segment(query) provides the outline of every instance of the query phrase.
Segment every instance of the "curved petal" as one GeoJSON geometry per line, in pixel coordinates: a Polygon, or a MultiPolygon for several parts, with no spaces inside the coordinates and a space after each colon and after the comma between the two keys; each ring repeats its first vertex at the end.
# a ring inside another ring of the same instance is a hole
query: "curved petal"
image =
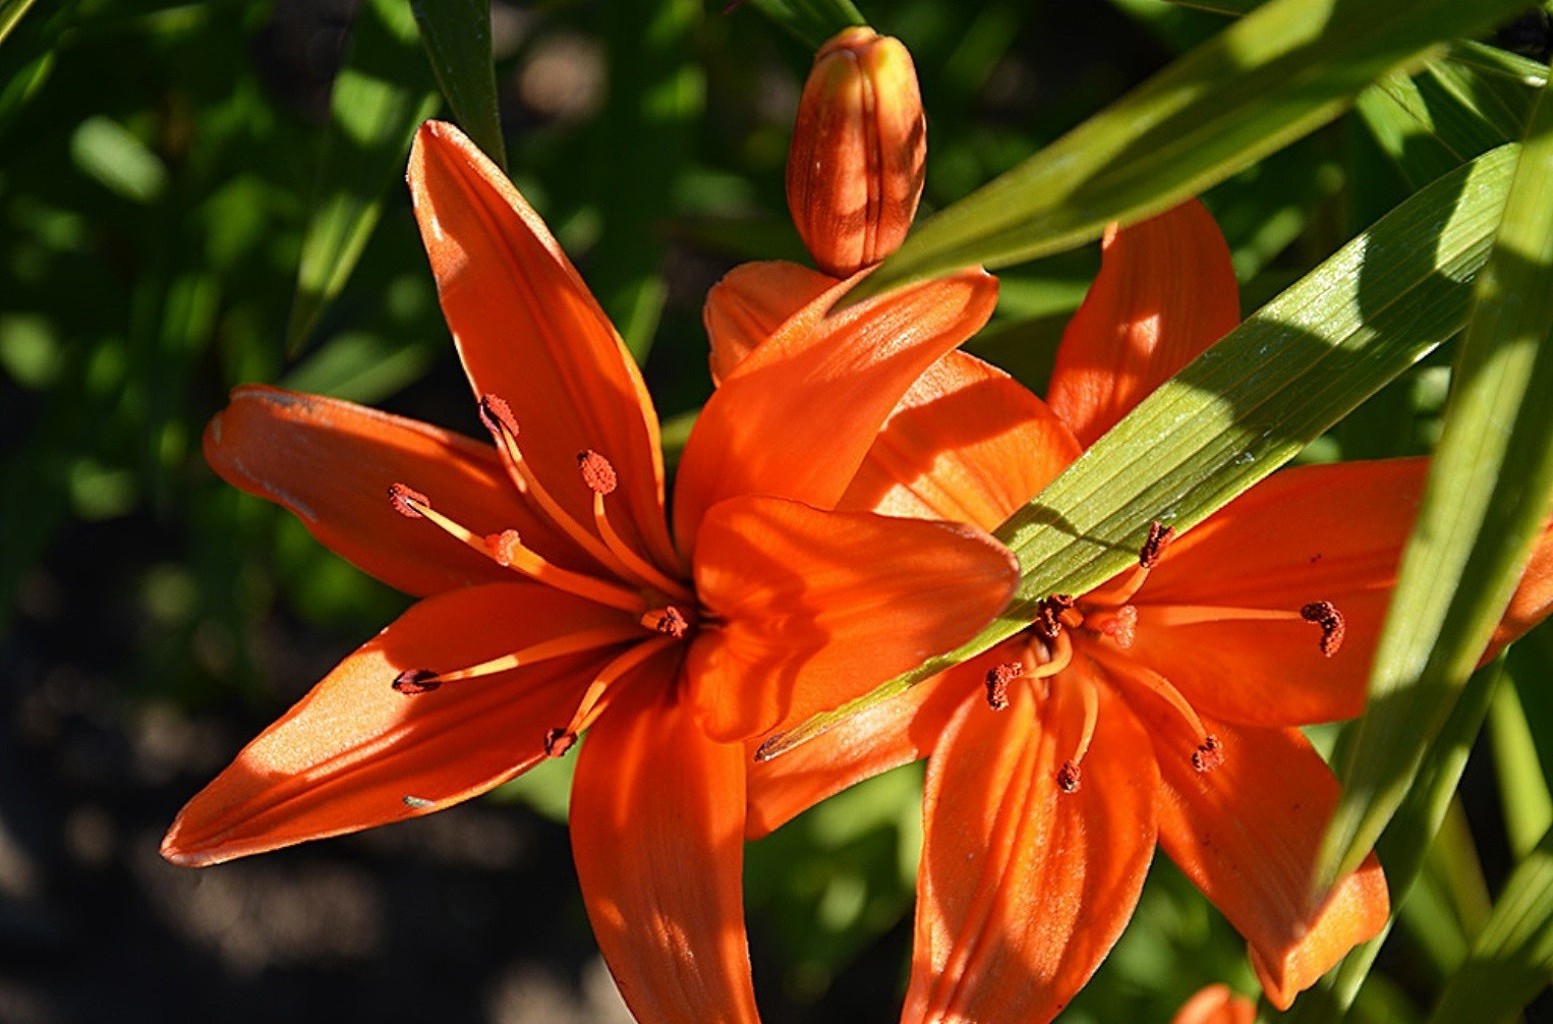
{"type": "Polygon", "coordinates": [[[1113,226],[1104,236],[1101,272],[1068,326],[1058,351],[1049,391],[1049,403],[1087,448],[1147,395],[1239,322],[1239,299],[1229,249],[1211,215],[1197,200],[1191,200],[1149,220],[1120,229],[1113,226]]]}
{"type": "Polygon", "coordinates": [[[397,674],[413,669],[449,670],[474,664],[568,633],[632,623],[623,613],[527,583],[469,587],[423,600],[338,665],[297,704],[244,749],[234,762],[184,807],[163,842],[162,854],[179,865],[200,866],[421,815],[481,794],[543,760],[545,732],[568,721],[587,683],[620,645],[547,660],[481,678],[450,682],[433,691],[407,697],[391,687],[397,674]]]}
{"type": "Polygon", "coordinates": [[[1485,660],[1497,652],[1499,648],[1524,634],[1553,613],[1553,519],[1545,526],[1506,610],[1492,638],[1485,660]]]}
{"type": "Polygon", "coordinates": [[[1204,718],[1204,725],[1220,740],[1224,761],[1209,772],[1195,771],[1190,757],[1199,741],[1178,714],[1133,704],[1155,744],[1163,786],[1159,809],[1160,841],[1166,852],[1249,942],[1252,962],[1269,1000],[1282,1010],[1355,946],[1379,933],[1390,913],[1386,882],[1373,854],[1358,871],[1342,880],[1321,906],[1312,906],[1310,893],[1319,846],[1339,793],[1334,775],[1297,729],[1252,729],[1204,718]]]}
{"type": "Polygon", "coordinates": [[[394,511],[387,496],[389,485],[399,482],[427,495],[439,510],[482,535],[516,527],[530,544],[563,565],[582,569],[571,542],[559,539],[548,521],[535,517],[514,490],[492,447],[438,428],[335,399],[259,386],[235,388],[229,406],[210,420],[203,438],[204,456],[221,478],[247,492],[273,501],[297,515],[315,538],[362,570],[403,591],[422,597],[478,582],[516,581],[513,572],[474,552],[427,521],[408,519],[394,511]]]}
{"type": "Polygon", "coordinates": [[[589,733],[578,761],[572,800],[571,833],[577,871],[596,939],[631,1011],[642,1021],[758,1022],[745,935],[741,883],[743,851],[745,754],[742,745],[711,743],[697,726],[692,708],[655,679],[638,679],[627,684],[589,733]]]}
{"type": "MultiPolygon", "coordinates": [[[[1001,646],[933,678],[925,680],[900,695],[857,714],[795,748],[767,761],[753,761],[748,771],[749,805],[745,834],[751,839],[763,837],[820,801],[866,779],[927,756],[959,706],[967,700],[989,669],[1008,659],[1001,646]]],[[[759,744],[751,743],[751,755],[759,744]]]]}
{"type": "Polygon", "coordinates": [[[1139,612],[1134,644],[1128,654],[1171,680],[1193,704],[1216,717],[1251,725],[1284,726],[1352,717],[1362,711],[1370,665],[1394,582],[1402,546],[1414,520],[1427,464],[1423,459],[1405,459],[1298,467],[1273,475],[1172,543],[1133,603],[1139,612]],[[1322,628],[1298,616],[1302,606],[1328,601],[1342,614],[1345,627],[1341,646],[1329,657],[1321,652],[1322,628]],[[1233,618],[1261,613],[1274,618],[1233,618]]]}
{"type": "Polygon", "coordinates": [[[703,409],[688,440],[676,481],[675,528],[681,551],[691,554],[702,514],[722,499],[760,493],[830,509],[840,499],[891,409],[919,375],[939,357],[972,335],[989,318],[996,301],[996,280],[978,269],[891,292],[826,317],[831,306],[857,278],[838,284],[796,314],[727,376],[703,409]]]}
{"type": "Polygon", "coordinates": [[[691,694],[712,737],[729,740],[745,739],[838,705],[968,639],[1005,605],[1017,581],[1017,564],[1007,550],[973,527],[856,513],[827,513],[778,498],[746,497],[719,503],[705,517],[693,569],[700,603],[719,624],[703,629],[691,648],[687,667],[691,694]]]}
{"type": "Polygon", "coordinates": [[[782,261],[766,261],[740,264],[722,278],[709,292],[703,311],[703,319],[710,344],[709,362],[714,385],[728,376],[754,348],[774,334],[783,323],[837,284],[837,279],[798,264],[782,261]]]}
{"type": "Polygon", "coordinates": [[[1172,1019],[1171,1024],[1253,1024],[1256,1017],[1255,1003],[1237,994],[1226,985],[1219,983],[1207,986],[1197,992],[1186,1002],[1172,1019]]]}
{"type": "Polygon", "coordinates": [[[581,483],[575,456],[592,449],[614,462],[626,513],[615,525],[630,542],[653,555],[664,569],[678,565],[669,547],[662,511],[663,473],[656,416],[640,374],[611,324],[538,215],[499,170],[453,125],[428,120],[415,135],[408,175],[417,218],[438,287],[443,310],[476,395],[496,394],[508,402],[524,431],[519,444],[537,476],[580,523],[592,522],[592,492],[581,483]]]}
{"type": "Polygon", "coordinates": [[[1154,847],[1158,775],[1147,739],[1123,704],[1107,697],[1090,666],[1077,661],[1050,682],[1050,697],[1041,700],[1039,684],[1014,687],[1008,708],[995,712],[982,700],[966,701],[930,760],[924,804],[925,837],[920,871],[913,967],[902,1024],[1017,1020],[1031,1024],[1050,1020],[1088,980],[1118,938],[1136,904],[1154,847]],[[1061,792],[1056,777],[1061,765],[1075,753],[1084,718],[1083,687],[1093,685],[1100,704],[1097,726],[1077,792],[1061,792]]]}
{"type": "Polygon", "coordinates": [[[892,411],[838,506],[843,509],[873,510],[888,515],[966,522],[993,531],[1017,508],[1032,498],[1082,452],[1066,425],[1038,398],[1005,373],[964,352],[951,351],[929,367],[892,411]]]}

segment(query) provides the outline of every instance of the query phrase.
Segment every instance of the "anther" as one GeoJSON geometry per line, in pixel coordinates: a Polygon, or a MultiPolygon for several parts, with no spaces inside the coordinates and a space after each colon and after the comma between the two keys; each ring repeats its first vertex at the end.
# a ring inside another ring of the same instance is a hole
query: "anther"
{"type": "Polygon", "coordinates": [[[985,678],[987,703],[994,710],[1004,710],[1009,706],[1008,691],[1009,685],[1024,673],[1024,665],[1018,661],[1010,661],[998,665],[988,671],[985,678]]]}
{"type": "Polygon", "coordinates": [[[408,518],[414,519],[423,518],[422,509],[430,507],[429,499],[424,495],[400,483],[395,482],[388,487],[389,500],[395,511],[408,518]]]}
{"type": "Polygon", "coordinates": [[[660,609],[653,609],[643,614],[640,620],[643,626],[675,639],[683,639],[689,631],[689,623],[685,616],[675,607],[671,605],[660,609]]]}
{"type": "Polygon", "coordinates": [[[1207,773],[1219,767],[1224,762],[1224,755],[1222,743],[1214,734],[1206,734],[1203,741],[1192,754],[1191,761],[1193,768],[1200,773],[1207,773]]]}
{"type": "Polygon", "coordinates": [[[411,669],[400,672],[393,680],[392,687],[396,692],[409,696],[417,695],[433,691],[443,685],[435,672],[425,669],[411,669]]]}
{"type": "Polygon", "coordinates": [[[1080,766],[1071,761],[1065,761],[1056,774],[1056,782],[1064,794],[1071,794],[1077,792],[1080,788],[1082,779],[1080,766]]]}
{"type": "Polygon", "coordinates": [[[558,727],[548,730],[544,743],[545,755],[552,758],[559,758],[569,751],[578,738],[576,733],[565,728],[558,727]]]}
{"type": "Polygon", "coordinates": [[[1053,594],[1039,602],[1033,626],[1038,634],[1048,641],[1053,640],[1061,633],[1064,625],[1076,625],[1082,622],[1082,618],[1078,617],[1077,622],[1073,621],[1076,614],[1075,597],[1065,594],[1053,594]]]}
{"type": "Polygon", "coordinates": [[[1154,521],[1150,525],[1148,535],[1139,552],[1139,565],[1145,569],[1152,569],[1157,565],[1165,550],[1174,538],[1175,530],[1158,521],[1154,521]]]}
{"type": "Polygon", "coordinates": [[[1345,620],[1340,611],[1329,601],[1307,603],[1300,610],[1300,615],[1304,620],[1317,624],[1321,629],[1320,650],[1323,655],[1330,658],[1335,655],[1341,646],[1345,635],[1345,620]]]}
{"type": "Polygon", "coordinates": [[[592,450],[585,450],[577,454],[578,465],[584,482],[589,489],[600,495],[608,495],[617,488],[617,478],[614,468],[607,458],[592,450]]]}
{"type": "Polygon", "coordinates": [[[484,395],[478,400],[479,412],[482,422],[489,432],[499,437],[504,434],[514,438],[518,435],[518,426],[509,404],[503,399],[494,395],[484,395]]]}

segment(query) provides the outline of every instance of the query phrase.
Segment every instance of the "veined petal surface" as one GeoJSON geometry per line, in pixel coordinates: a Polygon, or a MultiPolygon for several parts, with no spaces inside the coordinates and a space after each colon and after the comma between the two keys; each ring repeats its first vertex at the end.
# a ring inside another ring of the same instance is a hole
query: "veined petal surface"
{"type": "Polygon", "coordinates": [[[955,524],[891,518],[865,513],[823,512],[798,503],[767,497],[743,497],[719,503],[705,517],[693,567],[698,597],[719,624],[704,628],[692,646],[687,665],[690,691],[713,737],[739,741],[837,705],[969,638],[1004,606],[1017,580],[1017,564],[1005,549],[976,528],[955,524]]]}
{"type": "Polygon", "coordinates": [[[892,408],[930,363],[972,335],[990,316],[996,301],[996,280],[978,269],[969,271],[906,288],[827,316],[831,306],[849,285],[844,281],[799,311],[727,376],[703,409],[688,441],[675,484],[675,531],[681,550],[688,555],[694,550],[701,516],[721,499],[752,493],[784,498],[831,509],[841,497],[892,408]]]}
{"type": "Polygon", "coordinates": [[[390,484],[401,483],[427,495],[439,510],[481,534],[516,527],[531,546],[563,565],[584,570],[590,565],[569,541],[561,540],[546,519],[535,517],[513,488],[493,448],[448,431],[336,399],[251,385],[234,389],[229,406],[210,420],[202,440],[206,460],[223,479],[247,492],[274,502],[294,513],[320,542],[364,571],[399,589],[420,597],[480,582],[516,581],[516,574],[466,547],[426,521],[410,520],[394,511],[387,497],[390,484]]]}
{"type": "Polygon", "coordinates": [[[692,707],[658,682],[668,656],[658,656],[639,670],[600,718],[583,743],[572,794],[571,833],[576,866],[594,933],[627,1003],[639,1021],[754,1024],[757,1020],[744,925],[742,891],[745,750],[740,744],[715,744],[701,731],[692,707]]]}
{"type": "Polygon", "coordinates": [[[995,712],[983,701],[966,701],[929,763],[924,806],[925,840],[918,880],[916,936],[903,1024],[982,1024],[993,1021],[1045,1022],[1055,1017],[1098,967],[1132,915],[1154,848],[1158,774],[1147,739],[1124,705],[1108,697],[1102,681],[1090,678],[1100,702],[1097,726],[1077,792],[1061,792],[1055,776],[1076,749],[1084,716],[1079,676],[1093,671],[1076,659],[1041,699],[1037,685],[1016,684],[1007,708],[995,712]]]}
{"type": "Polygon", "coordinates": [[[639,372],[610,322],[541,219],[500,170],[454,126],[432,120],[421,127],[412,149],[408,176],[421,233],[438,286],[442,307],[475,393],[504,398],[518,419],[522,451],[545,486],[580,523],[591,523],[592,493],[580,480],[575,457],[583,450],[595,450],[613,463],[619,478],[621,515],[616,528],[667,569],[677,564],[670,550],[662,512],[663,474],[657,419],[639,372]]]}
{"type": "Polygon", "coordinates": [[[1065,331],[1052,376],[1048,399],[1054,411],[1067,422],[1086,448],[1146,396],[1239,322],[1238,290],[1228,247],[1210,213],[1195,199],[1145,221],[1105,232],[1101,271],[1065,331]]]}
{"type": "Polygon", "coordinates": [[[1282,1010],[1356,945],[1378,934],[1390,914],[1386,882],[1373,855],[1360,870],[1345,878],[1319,907],[1309,903],[1316,856],[1339,793],[1336,778],[1297,729],[1257,729],[1204,719],[1205,726],[1220,740],[1225,758],[1210,772],[1193,769],[1190,754],[1198,742],[1174,713],[1144,719],[1156,748],[1163,786],[1159,809],[1160,842],[1169,855],[1248,941],[1252,963],[1270,1001],[1282,1010]]]}
{"type": "Polygon", "coordinates": [[[566,633],[631,623],[622,613],[533,584],[519,582],[465,588],[423,600],[347,658],[295,706],[248,745],[229,766],[182,810],[163,843],[163,854],[177,864],[199,866],[425,814],[489,790],[543,760],[546,731],[568,721],[588,681],[620,646],[561,657],[474,679],[450,682],[433,691],[411,696],[393,690],[394,677],[406,670],[448,671],[507,654],[566,633]]]}
{"type": "Polygon", "coordinates": [[[838,506],[843,509],[873,510],[888,515],[966,522],[991,531],[1053,480],[1082,450],[1069,429],[1040,399],[1004,372],[958,349],[948,353],[923,372],[890,414],[838,506]]]}

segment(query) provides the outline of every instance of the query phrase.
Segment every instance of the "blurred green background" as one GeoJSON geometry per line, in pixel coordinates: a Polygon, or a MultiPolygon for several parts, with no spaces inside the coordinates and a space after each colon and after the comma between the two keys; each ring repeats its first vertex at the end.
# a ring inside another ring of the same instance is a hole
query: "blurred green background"
{"type": "MultiPolygon", "coordinates": [[[[437,305],[401,182],[410,126],[443,106],[408,4],[399,0],[162,1],[4,0],[0,11],[0,219],[0,1021],[367,1019],[517,1022],[625,1020],[590,942],[563,831],[567,762],[557,762],[484,801],[420,821],[197,873],[162,864],[155,847],[176,810],[259,729],[408,602],[327,553],[290,517],[219,482],[199,457],[200,430],[234,383],[256,380],[363,401],[482,436],[437,305]]],[[[710,390],[699,308],[706,289],[738,261],[804,257],[781,198],[784,151],[810,51],[750,6],[492,0],[491,38],[507,163],[639,354],[672,444],[710,390]]],[[[930,125],[926,212],[949,203],[1029,155],[1224,24],[1221,16],[1150,0],[1068,2],[877,0],[862,7],[877,29],[904,39],[916,57],[930,125]]],[[[918,830],[916,766],[846,794],[749,849],[747,886],[757,985],[770,1021],[893,1020],[903,985],[918,830]]],[[[1509,865],[1553,820],[1545,786],[1553,636],[1545,627],[1519,645],[1455,813],[1426,865],[1420,894],[1359,1007],[1363,1020],[1414,1020],[1465,947],[1509,865]]],[[[1249,312],[1431,177],[1501,140],[1472,120],[1441,143],[1375,100],[1216,188],[1206,197],[1230,239],[1249,312]]],[[[1215,979],[1254,989],[1238,938],[1162,858],[1127,935],[1064,1021],[1164,1021],[1193,990],[1215,979]]],[[[1041,390],[1057,339],[1099,261],[1094,246],[1005,272],[998,318],[971,346],[1041,390]]],[[[1449,377],[1448,352],[1404,375],[1305,454],[1319,460],[1423,452],[1433,441],[1449,377]]],[[[1410,88],[1437,114],[1463,94],[1516,129],[1532,90],[1466,61],[1420,73],[1410,88]]],[[[1548,18],[1536,11],[1499,33],[1496,43],[1546,59],[1548,18]]]]}

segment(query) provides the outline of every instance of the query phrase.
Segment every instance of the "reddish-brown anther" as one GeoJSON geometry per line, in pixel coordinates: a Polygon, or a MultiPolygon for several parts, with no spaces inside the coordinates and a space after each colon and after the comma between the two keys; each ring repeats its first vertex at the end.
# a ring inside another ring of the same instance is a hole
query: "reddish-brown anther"
{"type": "Polygon", "coordinates": [[[1334,656],[1340,648],[1345,637],[1346,625],[1344,617],[1332,602],[1328,601],[1307,603],[1300,610],[1301,617],[1318,625],[1322,631],[1320,646],[1321,653],[1328,658],[1334,656]]]}
{"type": "Polygon", "coordinates": [[[1156,521],[1151,523],[1147,537],[1141,548],[1139,556],[1139,565],[1145,569],[1152,569],[1157,565],[1160,558],[1175,536],[1175,530],[1156,521]]]}
{"type": "Polygon", "coordinates": [[[601,495],[611,494],[616,488],[618,484],[616,472],[607,458],[591,450],[586,450],[578,453],[577,459],[580,471],[584,482],[589,489],[601,495]]]}
{"type": "Polygon", "coordinates": [[[1081,786],[1082,776],[1080,767],[1071,761],[1067,761],[1062,764],[1056,776],[1057,784],[1063,793],[1070,794],[1077,792],[1081,786]]]}
{"type": "Polygon", "coordinates": [[[442,685],[435,672],[425,669],[412,669],[403,671],[397,674],[392,683],[392,688],[399,693],[412,696],[433,691],[437,689],[442,685]]]}
{"type": "Polygon", "coordinates": [[[1193,752],[1191,759],[1193,769],[1200,773],[1209,772],[1219,767],[1224,762],[1224,752],[1222,743],[1216,735],[1208,734],[1201,745],[1193,752]]]}
{"type": "Polygon", "coordinates": [[[885,258],[902,244],[914,216],[923,186],[926,148],[925,121],[915,70],[907,49],[895,38],[882,37],[866,26],[844,29],[820,48],[802,94],[787,164],[786,189],[789,207],[798,232],[821,270],[842,278],[885,258]]]}
{"type": "Polygon", "coordinates": [[[999,664],[987,672],[986,679],[987,702],[993,710],[1004,710],[1009,706],[1008,691],[1009,685],[1023,674],[1023,665],[1015,660],[999,664]]]}
{"type": "Polygon", "coordinates": [[[429,499],[424,495],[400,483],[392,483],[388,489],[388,494],[390,502],[395,511],[408,518],[417,519],[422,517],[422,512],[415,506],[429,507],[429,499]]]}

